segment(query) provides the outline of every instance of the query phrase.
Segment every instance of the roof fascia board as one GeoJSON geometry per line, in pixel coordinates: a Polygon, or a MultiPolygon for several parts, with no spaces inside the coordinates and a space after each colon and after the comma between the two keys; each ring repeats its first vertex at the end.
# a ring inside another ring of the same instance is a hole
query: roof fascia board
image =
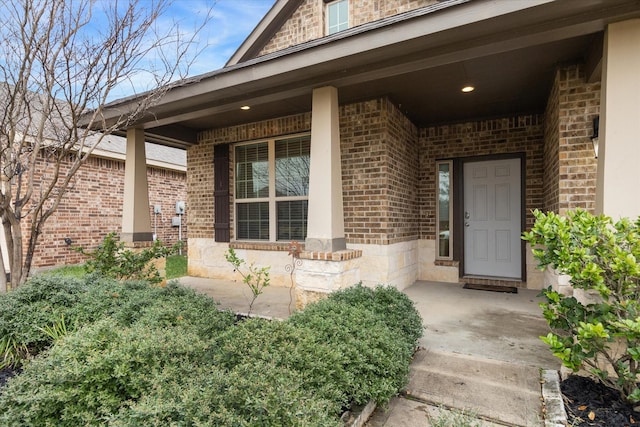
{"type": "MultiPolygon", "coordinates": [[[[312,75],[321,82],[325,73],[335,74],[343,65],[345,76],[359,67],[367,67],[383,51],[396,55],[403,54],[402,49],[430,50],[435,53],[441,50],[440,56],[425,60],[451,61],[465,53],[460,51],[461,43],[476,45],[476,55],[513,49],[528,39],[530,43],[553,39],[557,37],[578,35],[596,31],[605,24],[596,23],[603,7],[608,6],[615,1],[604,2],[600,0],[531,0],[523,1],[475,0],[452,8],[352,36],[332,43],[319,44],[312,49],[304,49],[265,60],[244,63],[203,76],[196,82],[177,87],[168,92],[153,110],[153,115],[145,119],[151,127],[175,122],[178,117],[173,114],[191,106],[192,113],[199,106],[217,109],[225,99],[240,99],[244,96],[248,98],[268,89],[270,93],[285,82],[289,90],[302,89],[301,82],[309,82],[312,75]],[[506,29],[502,30],[504,23],[511,23],[506,29]],[[533,9],[544,4],[548,7],[533,9]]],[[[637,7],[639,2],[619,0],[614,3],[623,11],[637,7]]],[[[121,103],[116,108],[124,107],[121,103]]]]}
{"type": "Polygon", "coordinates": [[[475,23],[555,1],[549,0],[506,1],[500,0],[475,0],[450,9],[445,9],[436,14],[423,16],[419,19],[398,23],[399,26],[389,26],[378,32],[368,32],[332,43],[324,44],[311,49],[301,50],[295,54],[281,56],[274,60],[267,60],[255,63],[242,63],[231,69],[223,69],[208,76],[204,76],[198,82],[174,88],[164,95],[158,106],[196,97],[206,97],[211,93],[238,86],[249,87],[264,79],[304,68],[315,67],[361,53],[365,45],[369,51],[404,42],[415,38],[428,36],[475,23]],[[488,4],[492,9],[492,14],[488,14],[487,10],[488,4]]]}

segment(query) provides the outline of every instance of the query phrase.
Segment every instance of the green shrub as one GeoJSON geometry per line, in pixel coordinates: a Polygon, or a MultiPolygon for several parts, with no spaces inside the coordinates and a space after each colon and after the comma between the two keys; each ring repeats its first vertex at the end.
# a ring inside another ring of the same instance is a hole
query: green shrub
{"type": "Polygon", "coordinates": [[[165,247],[160,240],[155,240],[150,247],[137,251],[127,248],[125,242],[119,241],[117,233],[113,232],[106,235],[99,247],[92,251],[88,251],[81,247],[73,247],[76,251],[89,258],[84,265],[87,273],[97,273],[103,276],[120,280],[144,280],[156,284],[163,280],[156,266],[151,262],[155,259],[164,258],[174,253],[178,246],[171,248],[165,247]]]}
{"type": "Polygon", "coordinates": [[[166,370],[172,371],[177,378],[188,375],[192,368],[204,362],[206,342],[187,328],[152,328],[145,325],[135,325],[130,328],[115,328],[113,319],[106,318],[62,339],[47,352],[45,357],[40,357],[27,364],[22,374],[12,379],[0,398],[0,407],[5,409],[0,419],[3,425],[99,425],[152,390],[158,377],[166,370]]]}
{"type": "Polygon", "coordinates": [[[576,371],[586,367],[607,385],[616,388],[630,402],[640,402],[639,374],[640,352],[640,227],[640,218],[634,222],[624,219],[614,223],[611,218],[604,216],[594,216],[584,211],[571,212],[565,218],[552,213],[545,214],[535,211],[536,222],[531,232],[525,234],[524,239],[532,244],[534,256],[543,268],[550,265],[560,273],[570,275],[572,287],[590,292],[595,297],[593,302],[584,304],[573,297],[564,296],[550,288],[542,292],[547,301],[541,304],[545,316],[553,332],[542,338],[549,346],[554,355],[560,358],[564,365],[576,371]]]}
{"type": "Polygon", "coordinates": [[[364,403],[372,399],[384,403],[406,383],[409,364],[418,334],[414,324],[419,316],[401,293],[387,288],[368,289],[361,287],[341,293],[313,305],[284,322],[249,318],[230,328],[235,318],[231,313],[218,311],[214,301],[174,284],[159,288],[136,282],[119,283],[102,279],[78,292],[76,303],[57,313],[78,321],[76,329],[57,335],[52,347],[27,363],[22,374],[11,379],[0,400],[0,425],[93,425],[136,426],[141,425],[338,426],[340,413],[347,405],[364,403]]]}
{"type": "Polygon", "coordinates": [[[235,317],[231,312],[218,312],[216,302],[208,297],[174,283],[170,283],[164,288],[150,285],[143,281],[131,281],[121,282],[96,275],[89,275],[81,280],[62,276],[38,276],[14,291],[0,296],[0,350],[0,364],[18,366],[26,356],[39,353],[53,342],[53,336],[46,331],[60,326],[60,319],[64,319],[66,328],[78,328],[109,316],[117,326],[127,327],[139,322],[150,325],[170,326],[187,324],[202,336],[211,336],[233,324],[235,317]]]}
{"type": "Polygon", "coordinates": [[[43,329],[54,324],[72,307],[77,304],[85,288],[84,284],[81,280],[57,276],[35,276],[26,284],[9,293],[0,295],[0,348],[0,360],[5,360],[10,365],[19,365],[24,357],[32,353],[36,353],[47,347],[53,339],[43,329]],[[10,353],[18,349],[21,355],[15,358],[10,353]]]}
{"type": "Polygon", "coordinates": [[[361,283],[354,286],[332,293],[328,298],[333,301],[341,301],[351,305],[365,308],[371,310],[392,330],[399,333],[410,348],[415,349],[418,340],[423,334],[424,330],[422,319],[413,302],[407,295],[393,287],[380,285],[374,288],[363,287],[361,283]]]}
{"type": "Polygon", "coordinates": [[[355,307],[344,302],[327,299],[311,305],[302,312],[294,314],[289,320],[295,327],[303,329],[318,349],[314,356],[326,360],[321,362],[324,372],[317,372],[317,382],[332,382],[334,388],[344,393],[344,404],[364,404],[373,399],[379,403],[386,402],[404,386],[408,379],[409,365],[413,352],[413,348],[409,348],[401,335],[392,331],[372,310],[362,307],[355,307]]]}

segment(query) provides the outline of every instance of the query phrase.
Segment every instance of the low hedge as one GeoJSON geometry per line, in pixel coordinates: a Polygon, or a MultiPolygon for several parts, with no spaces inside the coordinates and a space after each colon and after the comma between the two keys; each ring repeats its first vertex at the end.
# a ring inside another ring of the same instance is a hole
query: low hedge
{"type": "MultiPolygon", "coordinates": [[[[0,341],[11,342],[13,347],[25,349],[28,354],[35,355],[52,344],[54,337],[47,333],[47,329],[64,327],[69,332],[109,316],[116,327],[128,327],[139,321],[146,324],[168,326],[183,322],[195,327],[202,336],[209,336],[233,324],[235,317],[231,312],[218,312],[216,301],[171,281],[166,287],[151,286],[143,281],[120,282],[95,275],[89,275],[81,279],[63,276],[43,276],[34,277],[26,284],[11,292],[0,296],[0,341]]],[[[11,355],[5,355],[8,364],[19,365],[23,360],[11,360],[11,355]]],[[[0,353],[0,362],[4,359],[0,353]]]]}
{"type": "MultiPolygon", "coordinates": [[[[231,327],[230,313],[218,313],[212,300],[175,285],[163,289],[131,284],[115,289],[109,283],[83,290],[84,285],[75,283],[70,289],[68,300],[60,296],[61,305],[52,304],[51,311],[62,310],[72,318],[88,322],[54,342],[50,348],[25,365],[22,373],[10,380],[0,397],[0,424],[9,426],[28,425],[59,426],[90,425],[135,426],[139,425],[340,426],[340,413],[349,405],[374,399],[380,403],[387,401],[406,383],[413,350],[422,331],[420,316],[406,296],[394,289],[381,287],[374,289],[358,286],[336,293],[281,322],[250,318],[231,327]],[[78,304],[92,303],[90,313],[78,304]]],[[[44,299],[34,297],[23,301],[27,305],[44,299]]],[[[55,286],[46,291],[47,295],[58,295],[55,286]]]]}

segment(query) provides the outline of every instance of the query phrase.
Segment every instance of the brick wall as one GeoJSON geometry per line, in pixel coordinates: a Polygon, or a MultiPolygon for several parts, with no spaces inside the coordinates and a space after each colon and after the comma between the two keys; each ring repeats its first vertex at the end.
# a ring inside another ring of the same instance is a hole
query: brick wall
{"type": "Polygon", "coordinates": [[[418,211],[416,202],[417,144],[417,129],[393,105],[388,99],[380,99],[340,107],[342,169],[343,173],[345,237],[348,243],[365,244],[390,244],[415,239],[418,235],[418,211]]]}
{"type": "MultiPolygon", "coordinates": [[[[286,22],[267,45],[262,49],[259,56],[312,40],[325,36],[325,5],[323,0],[305,0],[286,22]]],[[[353,27],[411,10],[426,6],[437,2],[437,0],[349,0],[349,26],[353,27]]]]}
{"type": "MultiPolygon", "coordinates": [[[[79,263],[83,261],[82,257],[67,246],[63,240],[67,237],[73,240],[73,244],[94,250],[108,232],[121,232],[124,185],[124,161],[93,157],[79,170],[72,186],[57,210],[47,222],[39,239],[38,246],[34,255],[33,268],[38,268],[79,263]]],[[[149,184],[150,213],[155,205],[160,205],[163,215],[157,218],[158,237],[167,244],[177,243],[178,238],[178,227],[171,227],[171,217],[175,215],[175,202],[186,198],[186,173],[149,167],[147,173],[149,184]]],[[[183,240],[186,240],[186,226],[183,221],[183,240]]],[[[151,221],[152,231],[154,226],[154,219],[152,214],[151,221]]]]}
{"type": "Polygon", "coordinates": [[[547,103],[545,114],[544,145],[544,179],[543,183],[544,193],[543,205],[541,208],[545,211],[549,211],[558,212],[559,208],[559,102],[560,93],[559,86],[560,73],[557,72],[554,77],[554,82],[547,103]]]}
{"type": "MultiPolygon", "coordinates": [[[[348,243],[381,244],[390,244],[417,238],[419,226],[416,200],[417,148],[417,129],[385,98],[340,107],[341,149],[343,176],[345,236],[348,243]]],[[[188,150],[189,205],[192,213],[189,221],[190,237],[214,238],[213,221],[213,202],[210,196],[213,192],[213,145],[260,139],[311,131],[311,113],[271,120],[204,132],[199,135],[200,144],[188,150]]],[[[231,159],[230,186],[233,194],[233,149],[231,159]]],[[[233,239],[233,206],[229,206],[232,226],[231,234],[233,239]]]]}
{"type": "Polygon", "coordinates": [[[557,70],[549,102],[557,102],[557,106],[547,106],[547,119],[550,124],[557,123],[557,128],[551,125],[545,143],[551,147],[545,149],[549,154],[548,163],[557,164],[558,180],[544,187],[549,191],[557,194],[557,203],[547,207],[561,214],[579,208],[594,212],[595,204],[597,164],[591,140],[593,132],[593,119],[600,114],[600,83],[586,83],[584,65],[578,64],[557,70]],[[557,161],[555,156],[557,149],[557,161]]]}
{"type": "MultiPolygon", "coordinates": [[[[199,145],[191,147],[187,150],[188,202],[192,212],[189,218],[190,237],[205,238],[214,238],[214,216],[215,212],[213,199],[214,183],[213,156],[213,145],[256,140],[297,133],[310,132],[311,126],[311,113],[304,113],[296,115],[224,128],[214,129],[199,133],[198,138],[199,145]]],[[[231,226],[231,239],[234,238],[233,196],[234,192],[234,150],[230,151],[230,206],[224,208],[229,209],[231,226]]]]}
{"type": "Polygon", "coordinates": [[[444,159],[512,153],[525,153],[526,191],[525,195],[526,225],[527,230],[533,225],[533,218],[529,210],[541,207],[543,202],[543,175],[544,171],[543,160],[543,129],[544,119],[543,115],[523,115],[521,116],[431,127],[420,129],[420,154],[418,178],[418,201],[420,208],[420,239],[435,239],[436,177],[435,160],[444,159]]]}

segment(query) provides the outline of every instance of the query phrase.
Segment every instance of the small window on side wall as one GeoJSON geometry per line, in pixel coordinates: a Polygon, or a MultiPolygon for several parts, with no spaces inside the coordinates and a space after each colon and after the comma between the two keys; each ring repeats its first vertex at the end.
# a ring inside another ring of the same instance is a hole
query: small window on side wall
{"type": "Polygon", "coordinates": [[[453,176],[452,172],[453,166],[453,161],[437,161],[436,165],[436,236],[437,240],[436,245],[436,259],[449,260],[453,259],[453,236],[452,232],[453,204],[453,176]]]}
{"type": "Polygon", "coordinates": [[[326,9],[327,35],[333,34],[348,29],[348,0],[335,0],[326,3],[326,9]]]}

